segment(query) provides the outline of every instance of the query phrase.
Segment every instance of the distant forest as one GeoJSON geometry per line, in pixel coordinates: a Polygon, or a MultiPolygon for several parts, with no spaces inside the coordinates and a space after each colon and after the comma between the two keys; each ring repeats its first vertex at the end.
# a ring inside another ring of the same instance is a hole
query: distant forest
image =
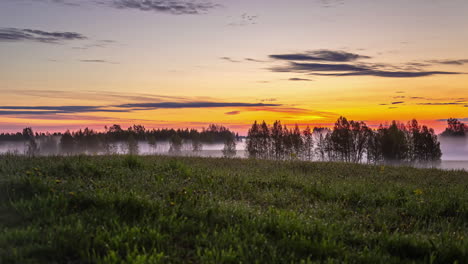
{"type": "Polygon", "coordinates": [[[169,142],[170,146],[169,152],[176,154],[181,152],[184,143],[191,142],[193,152],[198,152],[202,150],[203,144],[224,143],[226,148],[225,153],[228,157],[235,155],[235,142],[239,140],[239,135],[232,132],[226,127],[213,124],[201,131],[193,129],[157,129],[147,130],[143,125],[134,125],[124,130],[120,125],[106,126],[104,132],[100,132],[87,128],[72,132],[68,130],[63,133],[34,133],[31,127],[24,128],[22,132],[12,133],[4,133],[0,134],[0,144],[10,142],[23,142],[26,146],[24,155],[51,155],[64,154],[68,155],[79,154],[114,154],[118,153],[139,154],[139,142],[146,142],[155,151],[159,142],[169,142]],[[117,149],[119,145],[126,149],[117,149]]]}
{"type": "MultiPolygon", "coordinates": [[[[246,148],[248,156],[254,158],[284,160],[291,159],[350,162],[387,163],[410,163],[419,162],[423,163],[440,161],[442,156],[439,140],[433,129],[426,126],[421,126],[416,119],[404,124],[392,120],[390,125],[380,125],[378,129],[374,130],[368,127],[365,122],[348,120],[344,117],[340,117],[332,129],[316,127],[312,129],[308,127],[302,132],[296,124],[291,130],[277,121],[271,126],[264,122],[260,124],[255,122],[248,132],[246,148]]],[[[439,136],[444,137],[465,137],[467,133],[467,127],[457,119],[449,118],[446,130],[439,136]]]]}
{"type": "MultiPolygon", "coordinates": [[[[333,128],[315,127],[302,130],[296,125],[290,128],[278,121],[271,125],[255,122],[249,130],[246,139],[246,153],[249,158],[285,160],[306,160],[381,163],[404,162],[438,162],[442,156],[439,137],[454,138],[465,138],[468,134],[468,127],[458,119],[450,118],[447,122],[447,127],[443,133],[436,135],[433,129],[419,124],[417,120],[413,120],[405,124],[394,121],[387,125],[382,124],[376,129],[371,129],[365,122],[349,120],[341,116],[336,122],[333,128]]],[[[156,149],[161,142],[169,143],[169,154],[181,154],[183,146],[189,145],[194,154],[203,150],[203,144],[224,144],[222,152],[225,157],[232,157],[237,154],[236,147],[237,143],[242,137],[223,126],[213,124],[199,131],[194,129],[147,129],[141,125],[134,125],[124,130],[120,125],[106,126],[104,131],[100,132],[87,128],[73,132],[69,131],[62,133],[36,133],[30,128],[26,128],[21,132],[0,134],[0,146],[9,143],[15,143],[24,144],[24,154],[32,156],[37,155],[113,154],[121,153],[134,154],[140,154],[140,143],[147,143],[153,153],[157,153],[156,149]]]]}

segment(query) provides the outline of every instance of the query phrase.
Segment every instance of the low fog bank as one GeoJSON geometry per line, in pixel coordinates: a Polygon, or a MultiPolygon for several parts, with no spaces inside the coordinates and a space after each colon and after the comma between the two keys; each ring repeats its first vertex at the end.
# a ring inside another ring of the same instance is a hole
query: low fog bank
{"type": "MultiPolygon", "coordinates": [[[[413,166],[425,168],[432,167],[443,169],[463,169],[468,170],[468,138],[447,138],[441,137],[440,139],[443,156],[440,162],[428,164],[418,164],[413,166]]],[[[146,142],[138,142],[138,151],[139,155],[163,155],[186,156],[213,157],[224,157],[223,150],[225,144],[202,144],[201,150],[194,152],[193,147],[191,142],[187,142],[182,145],[180,152],[174,153],[170,151],[170,143],[166,141],[164,142],[158,142],[155,146],[151,145],[146,142]]],[[[19,155],[24,155],[27,151],[28,147],[27,142],[4,142],[0,144],[0,154],[4,154],[9,153],[19,155]]],[[[118,154],[128,154],[128,142],[118,142],[113,144],[113,153],[118,154]]],[[[248,156],[245,150],[245,139],[236,142],[236,153],[233,157],[244,158],[248,156]]],[[[38,141],[40,151],[40,155],[60,155],[58,147],[54,149],[44,148],[46,143],[38,141]]],[[[95,155],[101,155],[106,154],[104,150],[94,153],[87,152],[84,154],[95,155]]],[[[56,139],[58,144],[59,138],[56,139]]]]}
{"type": "MultiPolygon", "coordinates": [[[[154,145],[149,144],[148,142],[140,141],[137,148],[139,155],[163,155],[186,156],[217,157],[224,157],[223,150],[225,146],[223,143],[207,144],[208,143],[202,144],[199,151],[193,151],[193,147],[192,142],[189,141],[182,144],[180,152],[171,152],[171,146],[170,141],[158,142],[154,145]]],[[[2,142],[0,145],[0,154],[5,154],[26,155],[29,148],[28,142],[2,142]]],[[[62,154],[59,149],[58,144],[61,138],[55,138],[56,144],[52,147],[46,142],[38,140],[38,155],[44,156],[57,155],[62,154]]],[[[114,154],[128,154],[129,150],[128,142],[121,141],[123,142],[116,142],[111,144],[112,152],[114,154]]],[[[245,140],[236,141],[236,154],[232,157],[237,157],[242,158],[246,157],[245,150],[245,140]]],[[[103,155],[107,152],[103,149],[95,152],[86,151],[82,151],[74,154],[81,153],[91,155],[103,155]]]]}
{"type": "Polygon", "coordinates": [[[468,161],[468,137],[440,137],[439,140],[441,144],[441,148],[443,155],[441,160],[448,161],[468,161]]]}

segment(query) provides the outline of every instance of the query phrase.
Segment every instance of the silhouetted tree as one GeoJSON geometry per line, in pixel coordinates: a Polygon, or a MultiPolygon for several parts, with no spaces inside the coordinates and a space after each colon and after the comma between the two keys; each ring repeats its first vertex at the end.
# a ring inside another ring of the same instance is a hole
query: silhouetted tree
{"type": "Polygon", "coordinates": [[[256,120],[250,129],[249,129],[247,138],[246,147],[247,152],[249,157],[252,158],[257,158],[259,157],[260,147],[260,138],[259,127],[257,123],[257,121],[256,120]]]}
{"type": "Polygon", "coordinates": [[[329,136],[331,149],[338,158],[339,160],[349,162],[351,161],[352,143],[350,124],[345,117],[340,117],[336,122],[332,132],[329,136]]]}
{"type": "Polygon", "coordinates": [[[461,122],[457,119],[453,118],[449,118],[447,121],[448,126],[445,130],[441,135],[445,137],[462,137],[466,136],[466,134],[467,128],[465,124],[461,122]]]}
{"type": "Polygon", "coordinates": [[[236,149],[236,144],[235,137],[233,134],[233,136],[225,140],[224,147],[222,151],[224,157],[233,157],[235,156],[237,152],[236,149]]]}
{"type": "Polygon", "coordinates": [[[63,154],[69,155],[74,153],[75,151],[75,141],[72,135],[68,129],[62,136],[60,140],[60,152],[63,154]]]}
{"type": "Polygon", "coordinates": [[[148,139],[148,144],[152,152],[155,153],[157,149],[157,143],[156,139],[154,135],[150,134],[147,139],[148,139]]]}
{"type": "Polygon", "coordinates": [[[303,145],[304,145],[300,130],[298,125],[296,124],[294,128],[294,129],[290,135],[292,144],[292,155],[291,157],[296,159],[300,157],[303,152],[303,145]]]}
{"type": "Polygon", "coordinates": [[[280,121],[275,121],[271,130],[271,150],[273,157],[277,160],[282,160],[284,157],[284,142],[283,138],[284,136],[283,132],[283,128],[280,121]]]}
{"type": "Polygon", "coordinates": [[[40,150],[41,154],[51,155],[55,155],[58,154],[58,146],[57,142],[56,137],[50,134],[51,133],[46,133],[45,135],[41,136],[40,146],[40,150]]]}
{"type": "Polygon", "coordinates": [[[183,141],[181,137],[178,135],[176,134],[172,136],[170,140],[170,144],[169,153],[174,154],[180,154],[181,152],[183,141]]]}
{"type": "Polygon", "coordinates": [[[39,150],[32,128],[28,127],[23,129],[23,133],[22,134],[24,139],[26,143],[26,152],[25,154],[29,156],[34,156],[38,154],[39,150]]]}
{"type": "Polygon", "coordinates": [[[136,138],[137,134],[135,133],[131,133],[128,138],[127,142],[128,146],[128,154],[133,155],[138,155],[139,151],[139,147],[138,142],[136,138]]]}
{"type": "Polygon", "coordinates": [[[202,147],[203,147],[202,143],[200,142],[200,138],[199,134],[195,134],[192,138],[192,151],[194,152],[198,152],[202,151],[202,147]]]}
{"type": "Polygon", "coordinates": [[[304,142],[304,158],[307,160],[311,161],[313,158],[313,151],[314,145],[313,141],[312,132],[309,126],[308,125],[304,131],[303,130],[304,142]]]}
{"type": "Polygon", "coordinates": [[[388,162],[399,162],[407,160],[408,156],[409,144],[407,135],[407,131],[403,125],[399,124],[394,120],[391,125],[387,127],[380,126],[377,132],[377,137],[379,141],[379,145],[381,149],[383,159],[388,162]]]}
{"type": "Polygon", "coordinates": [[[259,142],[258,146],[259,146],[258,152],[259,158],[267,159],[270,157],[271,149],[271,144],[270,131],[268,126],[264,120],[261,125],[260,125],[258,137],[259,137],[259,142]]]}

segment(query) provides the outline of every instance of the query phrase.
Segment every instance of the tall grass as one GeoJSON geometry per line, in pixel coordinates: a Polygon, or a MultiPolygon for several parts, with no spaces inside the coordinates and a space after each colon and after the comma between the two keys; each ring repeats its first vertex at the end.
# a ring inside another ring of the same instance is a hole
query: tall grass
{"type": "Polygon", "coordinates": [[[333,163],[283,162],[242,159],[135,156],[107,156],[43,157],[31,158],[9,155],[0,157],[0,263],[312,263],[317,262],[344,263],[468,263],[468,173],[463,171],[446,171],[405,167],[388,167],[333,163]]]}

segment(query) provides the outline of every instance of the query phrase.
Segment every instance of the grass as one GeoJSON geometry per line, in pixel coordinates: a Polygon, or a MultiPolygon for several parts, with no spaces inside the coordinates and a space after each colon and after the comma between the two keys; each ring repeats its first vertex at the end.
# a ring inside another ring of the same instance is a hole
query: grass
{"type": "Polygon", "coordinates": [[[388,167],[333,163],[283,162],[238,159],[147,156],[143,157],[127,156],[28,157],[2,156],[0,160],[0,263],[344,263],[468,263],[468,173],[463,171],[447,171],[401,167],[388,167]]]}

